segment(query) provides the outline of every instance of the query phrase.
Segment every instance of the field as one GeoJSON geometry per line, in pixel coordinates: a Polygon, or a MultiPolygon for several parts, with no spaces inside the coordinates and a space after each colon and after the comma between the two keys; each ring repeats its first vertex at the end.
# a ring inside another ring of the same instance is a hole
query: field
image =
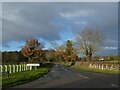
{"type": "Polygon", "coordinates": [[[38,68],[40,69],[35,70],[27,71],[18,72],[10,74],[10,75],[8,78],[7,75],[4,75],[1,77],[0,78],[2,81],[2,87],[5,88],[10,87],[21,84],[32,81],[33,80],[37,79],[43,76],[48,73],[49,70],[52,65],[53,64],[48,64],[44,65],[45,66],[38,68]]]}

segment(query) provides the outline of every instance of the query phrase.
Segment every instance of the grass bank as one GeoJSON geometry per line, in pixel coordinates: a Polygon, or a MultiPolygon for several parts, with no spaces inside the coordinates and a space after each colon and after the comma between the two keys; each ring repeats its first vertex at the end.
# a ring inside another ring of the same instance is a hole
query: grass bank
{"type": "Polygon", "coordinates": [[[13,86],[25,83],[35,80],[41,77],[42,77],[49,72],[49,70],[52,66],[52,64],[48,63],[50,64],[45,64],[44,66],[39,68],[40,69],[35,70],[20,72],[10,74],[10,76],[8,77],[4,75],[3,77],[2,75],[2,88],[12,87],[13,86]]]}
{"type": "Polygon", "coordinates": [[[106,62],[116,63],[120,63],[120,60],[109,60],[107,61],[106,62]]]}
{"type": "Polygon", "coordinates": [[[70,67],[77,69],[78,70],[84,70],[94,72],[103,73],[116,74],[120,74],[120,71],[110,70],[104,70],[92,68],[87,68],[83,67],[85,68],[78,66],[74,66],[76,65],[70,67]]]}

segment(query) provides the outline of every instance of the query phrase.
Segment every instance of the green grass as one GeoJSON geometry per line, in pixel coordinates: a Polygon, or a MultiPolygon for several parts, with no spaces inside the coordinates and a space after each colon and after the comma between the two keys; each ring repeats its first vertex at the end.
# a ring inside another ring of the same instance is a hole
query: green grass
{"type": "Polygon", "coordinates": [[[110,63],[116,62],[114,63],[120,62],[120,60],[110,60],[105,62],[112,62],[110,63]]]}
{"type": "Polygon", "coordinates": [[[32,81],[39,78],[44,76],[44,75],[48,73],[49,70],[52,65],[53,64],[48,64],[44,65],[45,66],[38,68],[40,69],[29,71],[19,72],[10,74],[10,75],[8,78],[6,75],[2,76],[2,87],[5,88],[10,87],[21,84],[32,81]]]}
{"type": "Polygon", "coordinates": [[[85,68],[78,66],[74,66],[76,65],[70,67],[80,70],[83,70],[95,72],[103,73],[116,74],[120,74],[120,71],[110,70],[104,70],[92,68],[85,68]]]}

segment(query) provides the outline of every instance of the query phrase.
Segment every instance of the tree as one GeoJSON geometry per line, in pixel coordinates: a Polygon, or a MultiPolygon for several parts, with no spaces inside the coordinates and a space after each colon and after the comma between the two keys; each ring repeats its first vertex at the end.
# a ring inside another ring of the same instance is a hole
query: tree
{"type": "Polygon", "coordinates": [[[73,42],[69,40],[67,40],[66,45],[66,55],[71,55],[72,54],[74,49],[73,46],[73,42]]]}
{"type": "Polygon", "coordinates": [[[55,53],[55,57],[56,61],[59,61],[64,60],[65,50],[65,45],[63,44],[61,45],[59,45],[56,49],[55,53]]]}
{"type": "Polygon", "coordinates": [[[91,28],[86,27],[86,29],[85,27],[82,31],[81,29],[80,35],[79,33],[76,37],[76,44],[78,45],[80,52],[81,52],[86,56],[87,60],[91,60],[93,54],[97,52],[99,50],[99,46],[102,42],[102,40],[103,42],[102,37],[99,31],[95,30],[91,28]]]}
{"type": "Polygon", "coordinates": [[[72,61],[72,62],[76,60],[77,58],[76,49],[72,46],[74,46],[74,44],[71,40],[67,40],[66,43],[65,53],[64,57],[65,61],[72,61]]]}
{"type": "Polygon", "coordinates": [[[51,51],[46,52],[45,59],[46,57],[47,61],[51,62],[54,61],[55,56],[55,52],[50,50],[51,51]]]}
{"type": "Polygon", "coordinates": [[[38,60],[39,60],[39,56],[43,55],[42,54],[42,47],[43,47],[41,43],[39,43],[37,39],[29,39],[31,40],[26,40],[26,42],[22,49],[21,48],[21,53],[26,57],[28,57],[28,61],[30,62],[34,62],[38,60]]]}

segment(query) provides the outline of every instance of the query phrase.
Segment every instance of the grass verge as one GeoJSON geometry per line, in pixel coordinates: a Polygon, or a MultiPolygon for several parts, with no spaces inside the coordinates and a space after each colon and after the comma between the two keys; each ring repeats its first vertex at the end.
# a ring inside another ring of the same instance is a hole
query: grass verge
{"type": "Polygon", "coordinates": [[[49,72],[50,67],[52,67],[52,64],[48,63],[50,64],[45,64],[44,66],[39,68],[40,69],[29,71],[19,72],[10,74],[10,76],[9,77],[5,76],[2,76],[2,88],[6,88],[21,84],[22,84],[32,81],[41,77],[42,77],[49,72]]]}
{"type": "Polygon", "coordinates": [[[83,67],[85,68],[78,66],[74,66],[76,65],[70,67],[77,69],[78,70],[83,70],[95,72],[103,73],[116,74],[120,74],[120,71],[110,70],[104,70],[92,68],[87,68],[83,67]]]}
{"type": "Polygon", "coordinates": [[[115,63],[119,63],[120,61],[120,60],[108,60],[110,61],[105,61],[108,62],[115,63]]]}

